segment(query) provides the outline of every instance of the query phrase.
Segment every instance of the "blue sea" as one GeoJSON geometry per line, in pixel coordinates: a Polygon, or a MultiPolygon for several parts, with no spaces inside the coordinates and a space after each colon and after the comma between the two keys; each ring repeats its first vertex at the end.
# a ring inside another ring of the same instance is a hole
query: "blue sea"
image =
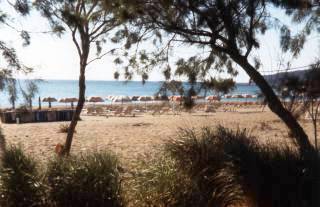
{"type": "MultiPolygon", "coordinates": [[[[104,98],[109,95],[122,95],[131,96],[135,95],[139,96],[144,95],[150,96],[155,94],[159,89],[162,83],[163,82],[147,82],[143,85],[140,81],[131,81],[127,82],[123,81],[97,81],[88,80],[86,83],[86,97],[95,96],[99,96],[104,98]]],[[[39,96],[42,98],[50,96],[50,97],[54,97],[57,99],[69,97],[78,97],[78,80],[45,80],[38,83],[39,92],[38,92],[34,101],[35,105],[37,105],[39,96]]],[[[242,83],[238,83],[235,90],[230,94],[256,94],[259,90],[256,85],[252,85],[242,83]]],[[[3,90],[0,94],[0,108],[10,107],[10,104],[8,100],[8,94],[3,90]]],[[[20,92],[19,95],[16,106],[18,106],[24,102],[23,98],[20,92]]],[[[26,81],[20,80],[18,84],[18,88],[24,88],[25,82],[26,81]]],[[[61,103],[53,103],[53,105],[61,105],[61,103]]],[[[47,105],[44,102],[43,105],[47,105]]]]}

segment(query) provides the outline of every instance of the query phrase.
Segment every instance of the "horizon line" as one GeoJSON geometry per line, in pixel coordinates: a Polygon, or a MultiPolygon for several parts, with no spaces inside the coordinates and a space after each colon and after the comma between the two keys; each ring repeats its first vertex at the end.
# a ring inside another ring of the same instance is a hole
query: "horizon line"
{"type": "MultiPolygon", "coordinates": [[[[52,81],[78,81],[78,79],[50,79],[44,78],[46,79],[40,78],[17,78],[17,80],[35,80],[52,81]]],[[[86,81],[98,81],[102,82],[104,81],[109,82],[113,81],[114,82],[139,82],[143,83],[142,82],[141,80],[114,80],[116,79],[110,80],[93,79],[86,79],[86,81]]],[[[147,80],[144,82],[165,82],[165,80],[147,80]]],[[[246,82],[234,82],[237,84],[255,84],[253,81],[252,83],[246,82]]],[[[184,82],[188,82],[186,81],[181,81],[184,82]]]]}

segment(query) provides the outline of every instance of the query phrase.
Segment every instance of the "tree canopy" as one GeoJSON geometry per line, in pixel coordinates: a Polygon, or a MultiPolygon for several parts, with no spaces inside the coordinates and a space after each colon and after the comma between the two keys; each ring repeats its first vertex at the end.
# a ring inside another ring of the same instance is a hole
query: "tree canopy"
{"type": "Polygon", "coordinates": [[[265,0],[232,0],[228,1],[222,0],[153,0],[146,2],[142,0],[134,0],[128,2],[128,6],[133,13],[137,14],[136,24],[143,24],[145,28],[156,33],[160,43],[165,35],[168,43],[161,43],[164,49],[157,49],[158,53],[152,53],[158,55],[161,53],[164,57],[157,59],[167,61],[171,52],[162,52],[170,50],[176,43],[193,46],[203,52],[199,55],[195,55],[201,62],[205,63],[207,72],[214,70],[225,71],[229,73],[236,73],[237,69],[236,66],[240,66],[257,85],[264,95],[269,106],[269,108],[281,118],[291,131],[302,152],[313,151],[313,149],[304,130],[289,111],[285,109],[269,84],[258,70],[260,65],[260,61],[252,55],[252,51],[260,47],[260,42],[259,37],[263,36],[268,30],[273,29],[280,30],[280,43],[283,50],[291,52],[294,56],[298,56],[299,52],[303,47],[306,40],[305,37],[310,34],[312,30],[318,30],[319,26],[319,3],[312,1],[287,1],[265,0]],[[303,30],[298,35],[292,35],[288,26],[283,24],[271,15],[270,10],[274,5],[285,10],[287,14],[292,16],[294,23],[304,25],[303,30]]]}
{"type": "MultiPolygon", "coordinates": [[[[48,19],[52,29],[57,35],[61,35],[68,30],[71,35],[72,39],[78,53],[79,59],[79,94],[78,103],[69,128],[64,150],[64,154],[69,154],[71,147],[74,132],[82,110],[85,100],[85,92],[86,88],[85,77],[87,66],[94,61],[100,59],[104,56],[115,51],[114,49],[107,51],[103,51],[103,44],[106,44],[108,40],[115,42],[114,38],[110,37],[121,24],[127,19],[125,9],[121,3],[121,1],[109,1],[89,0],[85,1],[79,0],[72,1],[50,0],[36,0],[33,4],[37,10],[41,12],[42,16],[48,19]],[[96,56],[93,58],[91,54],[92,46],[95,46],[96,56]]],[[[125,33],[123,36],[127,36],[125,33]]]]}

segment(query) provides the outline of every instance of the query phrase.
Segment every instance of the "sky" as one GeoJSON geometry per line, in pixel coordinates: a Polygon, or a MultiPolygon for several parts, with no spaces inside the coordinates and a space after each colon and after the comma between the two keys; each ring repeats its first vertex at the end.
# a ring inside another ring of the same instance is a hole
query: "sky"
{"type": "MultiPolygon", "coordinates": [[[[34,68],[34,72],[30,75],[26,76],[22,74],[17,74],[17,78],[32,78],[51,79],[74,80],[78,79],[79,73],[79,58],[74,45],[71,39],[70,33],[66,33],[60,38],[54,35],[41,33],[44,31],[48,31],[49,27],[47,21],[36,12],[32,12],[30,16],[23,18],[19,17],[8,5],[2,5],[6,2],[1,0],[2,10],[7,12],[10,16],[12,23],[17,29],[22,30],[31,31],[31,44],[26,47],[21,46],[23,42],[18,32],[13,29],[5,25],[0,25],[1,32],[0,35],[0,40],[4,41],[10,46],[16,49],[18,56],[22,63],[30,67],[34,68]]],[[[278,63],[292,59],[290,54],[283,54],[279,48],[279,32],[269,30],[265,35],[260,37],[260,48],[252,52],[252,56],[259,57],[262,63],[261,72],[287,68],[286,66],[278,63]]],[[[117,70],[117,66],[113,64],[114,57],[106,55],[103,59],[96,61],[88,66],[86,73],[86,80],[113,80],[113,73],[117,70]]],[[[319,34],[311,34],[308,39],[303,50],[298,59],[292,60],[291,65],[293,67],[305,66],[311,64],[316,58],[320,56],[320,39],[319,34]]],[[[176,56],[171,59],[176,59],[180,56],[185,57],[194,52],[195,48],[184,46],[175,49],[176,56]]],[[[160,81],[164,79],[160,69],[155,69],[149,75],[149,81],[160,81]]],[[[236,82],[248,82],[249,78],[242,69],[238,67],[239,75],[235,78],[236,82]]],[[[273,15],[277,16],[282,20],[290,23],[289,19],[277,10],[273,10],[273,15]]],[[[300,28],[296,25],[290,25],[292,30],[297,30],[300,28]]],[[[140,77],[135,76],[133,80],[140,80],[140,77]]],[[[218,74],[224,78],[224,75],[218,74]]]]}

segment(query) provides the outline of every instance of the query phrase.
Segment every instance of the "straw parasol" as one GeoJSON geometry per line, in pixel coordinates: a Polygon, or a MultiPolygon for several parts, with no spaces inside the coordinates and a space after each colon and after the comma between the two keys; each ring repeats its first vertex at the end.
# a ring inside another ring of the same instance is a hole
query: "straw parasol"
{"type": "Polygon", "coordinates": [[[133,101],[138,101],[139,96],[132,96],[131,99],[133,101]]]}
{"type": "Polygon", "coordinates": [[[94,97],[91,97],[87,100],[85,101],[89,102],[94,103],[93,106],[95,106],[95,103],[102,102],[104,102],[104,99],[102,97],[96,96],[92,96],[94,97]]]}
{"type": "Polygon", "coordinates": [[[150,96],[140,96],[138,99],[138,101],[151,101],[154,99],[150,96]]]}
{"type": "Polygon", "coordinates": [[[98,96],[94,96],[96,97],[90,97],[88,101],[89,102],[97,103],[98,102],[104,102],[104,99],[98,96]]]}
{"type": "Polygon", "coordinates": [[[51,103],[53,102],[57,102],[57,99],[53,97],[47,97],[43,99],[42,102],[48,102],[49,104],[49,108],[51,108],[51,103]]]}
{"type": "Polygon", "coordinates": [[[71,103],[71,107],[73,110],[74,106],[74,102],[78,102],[78,99],[74,97],[70,97],[72,98],[66,98],[64,99],[64,103],[71,103]]]}
{"type": "Polygon", "coordinates": [[[153,96],[153,100],[158,101],[168,101],[169,99],[169,97],[164,95],[156,95],[158,96],[153,96]]]}

